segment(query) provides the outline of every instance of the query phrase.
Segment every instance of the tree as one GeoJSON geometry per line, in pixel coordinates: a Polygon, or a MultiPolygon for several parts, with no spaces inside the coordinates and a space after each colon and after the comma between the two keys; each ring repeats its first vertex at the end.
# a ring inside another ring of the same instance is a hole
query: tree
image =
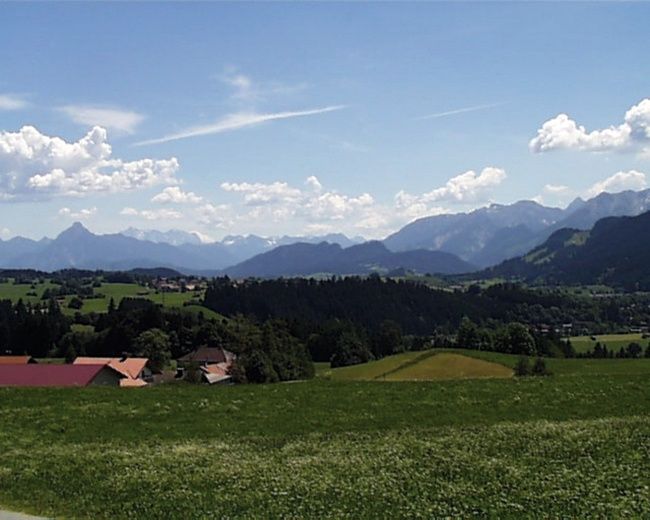
{"type": "Polygon", "coordinates": [[[456,343],[458,348],[471,349],[478,349],[480,344],[479,340],[478,327],[466,316],[462,318],[458,331],[456,343]]]}
{"type": "Polygon", "coordinates": [[[154,328],[141,333],[135,340],[134,346],[138,355],[149,358],[149,366],[151,370],[155,372],[162,371],[169,362],[171,358],[171,343],[168,334],[161,330],[154,328]]]}
{"type": "Polygon", "coordinates": [[[364,363],[373,358],[372,354],[367,347],[359,338],[357,334],[352,331],[345,331],[338,339],[331,360],[331,364],[332,368],[364,363]]]}
{"type": "Polygon", "coordinates": [[[373,352],[376,357],[383,357],[403,350],[403,340],[401,327],[394,320],[384,320],[381,324],[378,334],[375,337],[373,343],[373,352]]]}
{"type": "Polygon", "coordinates": [[[70,300],[68,304],[68,308],[79,310],[83,307],[83,300],[76,296],[70,300]]]}
{"type": "Polygon", "coordinates": [[[628,346],[626,350],[627,357],[632,358],[640,358],[643,352],[642,346],[635,342],[631,342],[628,346]]]}
{"type": "Polygon", "coordinates": [[[510,346],[510,352],[514,354],[527,355],[534,355],[537,353],[534,339],[530,333],[527,327],[520,323],[510,323],[507,327],[507,333],[510,346]]]}

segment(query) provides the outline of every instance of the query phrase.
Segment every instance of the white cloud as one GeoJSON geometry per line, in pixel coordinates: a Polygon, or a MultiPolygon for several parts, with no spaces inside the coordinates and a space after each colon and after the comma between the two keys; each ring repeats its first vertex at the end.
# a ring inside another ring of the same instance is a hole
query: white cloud
{"type": "Polygon", "coordinates": [[[223,204],[219,205],[215,205],[211,203],[206,203],[198,208],[197,210],[199,221],[203,224],[212,227],[223,228],[227,228],[233,225],[235,220],[233,215],[232,208],[228,205],[223,204]]]}
{"type": "Polygon", "coordinates": [[[240,183],[235,183],[223,182],[220,187],[225,191],[229,192],[244,193],[244,203],[251,206],[271,204],[278,202],[297,202],[300,198],[302,194],[300,189],[291,187],[285,182],[274,182],[269,184],[261,183],[250,183],[246,182],[240,183]]]}
{"type": "Polygon", "coordinates": [[[506,179],[506,174],[503,169],[492,167],[486,167],[479,174],[471,170],[456,176],[448,180],[445,185],[418,196],[416,200],[408,199],[409,195],[403,192],[397,194],[402,202],[406,201],[422,203],[442,202],[462,204],[467,204],[484,201],[489,194],[491,189],[497,186],[506,179]]]}
{"type": "Polygon", "coordinates": [[[640,190],[647,187],[646,175],[644,173],[634,170],[628,171],[621,171],[601,181],[596,183],[587,191],[586,196],[590,198],[598,195],[603,192],[615,193],[628,190],[640,190]]]}
{"type": "Polygon", "coordinates": [[[305,183],[311,190],[316,191],[321,191],[322,189],[322,185],[319,180],[316,176],[310,176],[306,179],[305,183]]]}
{"type": "Polygon", "coordinates": [[[548,194],[558,195],[562,195],[570,192],[570,188],[565,185],[560,185],[546,184],[543,189],[544,192],[548,194]]]}
{"type": "Polygon", "coordinates": [[[599,152],[610,151],[646,151],[650,146],[650,98],[646,98],[629,109],[626,113],[622,124],[588,132],[584,126],[578,124],[566,114],[560,114],[544,123],[538,131],[537,136],[530,141],[529,146],[534,153],[539,153],[559,149],[568,149],[599,152]]]}
{"type": "Polygon", "coordinates": [[[19,96],[8,94],[0,94],[0,110],[8,111],[24,109],[31,105],[21,97],[19,96]]]}
{"type": "Polygon", "coordinates": [[[8,238],[11,234],[11,232],[9,228],[3,227],[4,228],[0,228],[0,237],[3,238],[8,238]]]}
{"type": "Polygon", "coordinates": [[[168,203],[183,204],[200,204],[204,199],[193,192],[186,192],[176,185],[163,189],[163,191],[152,198],[151,202],[164,204],[168,203]]]}
{"type": "Polygon", "coordinates": [[[250,76],[240,72],[235,68],[229,67],[223,75],[219,76],[220,80],[233,89],[232,99],[241,102],[250,103],[277,95],[290,95],[305,89],[307,85],[304,83],[293,85],[289,85],[275,81],[262,83],[254,81],[250,76]]]}
{"type": "Polygon", "coordinates": [[[126,207],[121,210],[120,215],[125,216],[142,218],[146,220],[175,220],[183,218],[183,214],[175,210],[165,208],[156,210],[140,210],[130,207],[126,207]]]}
{"type": "Polygon", "coordinates": [[[58,212],[59,216],[78,220],[87,219],[93,216],[98,212],[96,207],[82,209],[78,211],[74,211],[66,207],[62,207],[58,212]]]}
{"type": "Polygon", "coordinates": [[[174,185],[180,183],[175,176],[179,167],[177,159],[173,158],[165,160],[143,159],[128,162],[112,157],[112,149],[107,140],[106,129],[96,126],[77,142],[67,142],[61,138],[44,135],[32,126],[26,126],[17,132],[0,132],[0,199],[25,198],[40,196],[62,195],[77,196],[100,192],[124,192],[161,185],[174,185]]]}
{"type": "Polygon", "coordinates": [[[311,176],[305,180],[303,187],[294,186],[286,182],[277,181],[272,183],[222,183],[221,188],[225,191],[240,195],[245,211],[239,211],[236,206],[218,208],[208,204],[203,208],[204,222],[216,223],[223,227],[234,226],[240,233],[242,229],[260,233],[260,228],[274,229],[289,222],[302,226],[302,232],[321,233],[337,231],[379,238],[415,219],[421,217],[449,213],[448,205],[474,206],[488,200],[491,189],[501,183],[506,177],[505,171],[497,168],[486,168],[478,174],[472,171],[466,172],[451,179],[443,186],[423,194],[411,194],[401,191],[396,194],[392,204],[381,204],[369,193],[350,195],[325,188],[317,177],[311,176]]]}
{"type": "Polygon", "coordinates": [[[176,140],[221,133],[240,129],[261,124],[270,121],[317,115],[340,110],[345,107],[341,105],[300,111],[292,111],[262,114],[254,112],[241,112],[227,115],[215,123],[210,125],[197,126],[189,128],[180,132],[159,138],[142,141],[135,144],[139,146],[163,143],[176,140]]]}
{"type": "Polygon", "coordinates": [[[67,105],[58,108],[76,123],[87,126],[98,126],[119,132],[129,134],[133,134],[138,126],[146,117],[138,112],[116,108],[87,105],[67,105]]]}

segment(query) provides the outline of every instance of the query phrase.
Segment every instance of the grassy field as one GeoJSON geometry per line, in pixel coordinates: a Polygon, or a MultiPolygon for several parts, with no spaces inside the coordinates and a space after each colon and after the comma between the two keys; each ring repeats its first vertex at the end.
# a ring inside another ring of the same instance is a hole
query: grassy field
{"type": "Polygon", "coordinates": [[[371,380],[379,378],[390,372],[394,371],[424,355],[430,355],[430,352],[405,352],[407,353],[398,354],[362,364],[328,370],[323,366],[317,366],[317,371],[319,375],[337,380],[371,380]]]}
{"type": "Polygon", "coordinates": [[[439,353],[399,369],[385,376],[386,381],[421,381],[441,379],[466,379],[489,378],[508,378],[513,376],[513,370],[502,364],[453,353],[439,353]]]}
{"type": "Polygon", "coordinates": [[[48,281],[41,284],[35,284],[33,289],[30,284],[15,284],[12,282],[8,282],[0,283],[0,298],[5,299],[10,299],[14,304],[21,298],[26,304],[27,302],[36,303],[41,302],[41,297],[46,289],[51,289],[55,287],[55,285],[48,281]],[[28,294],[30,293],[35,293],[35,296],[28,294]]]}
{"type": "Polygon", "coordinates": [[[330,369],[327,364],[317,364],[316,371],[318,376],[335,380],[359,381],[368,380],[393,381],[419,381],[449,379],[461,379],[495,377],[512,377],[513,373],[511,368],[517,360],[510,364],[506,364],[496,361],[467,356],[460,349],[455,353],[431,350],[419,352],[408,352],[386,357],[376,361],[353,366],[330,369]]]}
{"type": "Polygon", "coordinates": [[[564,377],[391,383],[318,380],[302,383],[214,388],[173,385],[138,390],[100,389],[0,389],[0,504],[19,510],[66,518],[377,518],[486,517],[509,518],[646,517],[650,512],[650,445],[650,379],[645,375],[564,377]]]}
{"type": "MultiPolygon", "coordinates": [[[[94,293],[102,297],[84,299],[80,312],[85,313],[95,312],[99,313],[106,312],[111,298],[118,304],[124,297],[142,297],[164,305],[166,307],[182,307],[193,300],[197,301],[202,300],[203,292],[169,293],[159,293],[137,284],[115,283],[103,283],[100,288],[95,288],[94,293]]],[[[25,302],[38,303],[42,302],[41,298],[45,290],[58,287],[47,280],[44,284],[36,284],[33,289],[29,284],[14,285],[13,282],[0,283],[0,299],[10,299],[14,303],[21,299],[25,302]]],[[[73,315],[78,311],[67,306],[72,297],[66,296],[62,305],[63,312],[68,315],[73,315]]],[[[193,308],[193,312],[203,311],[206,317],[217,317],[218,315],[212,311],[202,308],[198,306],[187,306],[193,308]]]]}
{"type": "Polygon", "coordinates": [[[595,340],[590,336],[576,336],[570,338],[572,346],[575,348],[576,352],[585,352],[593,350],[597,341],[607,346],[608,350],[614,350],[616,353],[621,347],[626,348],[630,343],[635,342],[640,344],[643,348],[647,347],[650,340],[644,339],[642,334],[638,333],[631,333],[627,334],[615,334],[594,336],[595,340]]]}

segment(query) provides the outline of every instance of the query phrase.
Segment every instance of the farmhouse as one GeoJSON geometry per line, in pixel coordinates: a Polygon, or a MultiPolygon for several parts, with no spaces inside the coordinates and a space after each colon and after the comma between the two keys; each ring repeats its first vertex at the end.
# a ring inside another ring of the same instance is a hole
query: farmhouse
{"type": "Polygon", "coordinates": [[[218,347],[202,347],[190,353],[185,355],[178,359],[178,365],[183,366],[192,363],[196,363],[200,365],[205,365],[221,363],[226,363],[230,366],[236,357],[232,352],[218,347]]]}
{"type": "Polygon", "coordinates": [[[120,386],[120,382],[124,377],[121,373],[115,370],[108,365],[99,364],[91,365],[23,364],[19,365],[0,365],[0,386],[35,387],[62,387],[111,386],[120,386]]]}
{"type": "Polygon", "coordinates": [[[153,374],[148,366],[148,358],[128,358],[130,357],[116,358],[88,357],[78,357],[74,360],[73,365],[106,365],[120,373],[123,377],[120,381],[120,386],[125,387],[136,387],[145,386],[153,380],[153,374]]]}
{"type": "Polygon", "coordinates": [[[22,356],[6,355],[4,356],[0,356],[0,365],[20,365],[33,364],[38,362],[32,357],[27,355],[22,356]]]}
{"type": "Polygon", "coordinates": [[[230,369],[233,363],[236,358],[235,354],[222,348],[214,347],[203,347],[182,357],[177,360],[179,367],[186,368],[193,364],[200,365],[201,379],[209,384],[226,383],[231,380],[230,369]]]}

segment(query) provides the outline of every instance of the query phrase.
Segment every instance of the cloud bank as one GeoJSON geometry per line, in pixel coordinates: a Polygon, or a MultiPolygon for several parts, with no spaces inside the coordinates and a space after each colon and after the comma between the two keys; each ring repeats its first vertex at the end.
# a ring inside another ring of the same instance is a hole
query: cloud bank
{"type": "Polygon", "coordinates": [[[94,193],[125,192],[161,185],[175,185],[179,183],[176,174],[179,168],[177,159],[156,160],[147,158],[133,161],[126,161],[112,157],[112,148],[108,142],[106,129],[96,126],[77,142],[67,142],[63,138],[47,136],[31,126],[26,126],[17,132],[0,132],[0,199],[6,200],[60,195],[77,196],[94,193]]]}

